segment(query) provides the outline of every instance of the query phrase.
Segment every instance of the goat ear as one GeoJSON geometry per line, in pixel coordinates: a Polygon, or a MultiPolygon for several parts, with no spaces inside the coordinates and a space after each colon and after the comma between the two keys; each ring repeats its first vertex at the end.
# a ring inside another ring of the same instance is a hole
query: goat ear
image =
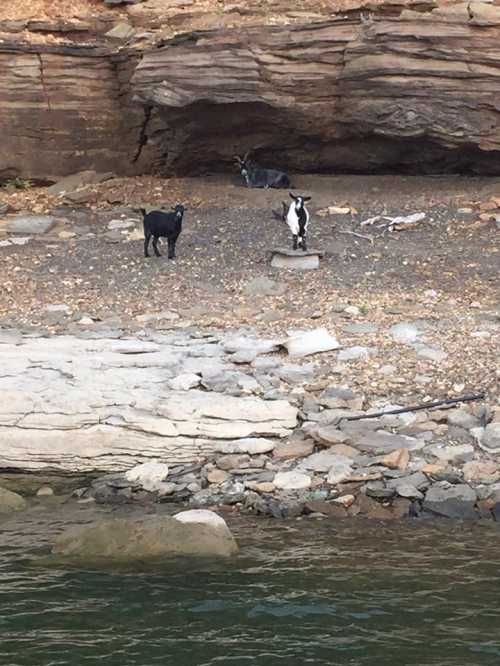
{"type": "Polygon", "coordinates": [[[309,196],[305,197],[303,197],[304,201],[310,201],[311,199],[311,197],[309,196]]]}
{"type": "Polygon", "coordinates": [[[293,193],[289,192],[289,195],[293,200],[297,200],[297,198],[294,194],[293,196],[293,193]]]}

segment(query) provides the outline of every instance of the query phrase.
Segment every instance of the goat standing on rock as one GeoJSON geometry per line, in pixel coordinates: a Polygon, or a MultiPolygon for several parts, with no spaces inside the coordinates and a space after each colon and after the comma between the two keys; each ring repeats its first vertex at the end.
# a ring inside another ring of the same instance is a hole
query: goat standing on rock
{"type": "Polygon", "coordinates": [[[174,207],[172,212],[167,212],[159,210],[154,210],[147,213],[143,207],[139,209],[143,216],[144,236],[144,253],[145,257],[149,257],[148,248],[151,237],[153,237],[152,245],[156,256],[161,256],[157,245],[160,237],[166,237],[168,242],[168,259],[175,259],[175,248],[177,240],[182,230],[182,223],[184,211],[184,206],[179,204],[174,207]]]}
{"type": "Polygon", "coordinates": [[[294,200],[290,205],[286,218],[286,221],[293,235],[293,250],[298,250],[298,243],[303,251],[307,251],[306,236],[309,220],[309,213],[305,205],[305,201],[310,201],[311,197],[297,196],[293,195],[290,191],[289,195],[294,200]]]}
{"type": "Polygon", "coordinates": [[[242,159],[235,155],[235,160],[239,167],[241,174],[245,180],[248,188],[275,188],[277,189],[290,187],[290,180],[287,174],[281,171],[277,170],[258,167],[251,164],[248,158],[249,153],[247,152],[242,159]]]}

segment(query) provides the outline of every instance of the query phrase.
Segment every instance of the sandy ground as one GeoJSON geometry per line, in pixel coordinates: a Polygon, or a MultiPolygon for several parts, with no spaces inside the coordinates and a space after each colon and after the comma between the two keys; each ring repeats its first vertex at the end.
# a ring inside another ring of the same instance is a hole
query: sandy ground
{"type": "MultiPolygon", "coordinates": [[[[78,328],[81,316],[93,317],[96,325],[136,330],[143,326],[141,315],[169,310],[180,317],[163,325],[232,328],[247,325],[264,334],[281,334],[291,328],[307,329],[322,326],[337,334],[343,346],[364,345],[377,349],[377,354],[345,365],[339,370],[343,383],[361,385],[365,391],[412,395],[454,393],[481,388],[498,395],[500,346],[499,230],[494,221],[479,220],[480,204],[500,191],[497,179],[461,178],[302,176],[293,178],[296,192],[312,195],[309,245],[325,252],[319,270],[303,272],[271,269],[268,254],[273,247],[292,246],[287,226],[271,215],[289,195],[279,191],[246,190],[235,177],[216,176],[203,179],[113,179],[90,189],[87,202],[65,207],[62,200],[47,196],[45,189],[4,190],[1,198],[19,211],[55,214],[59,223],[49,232],[21,246],[0,247],[0,325],[42,329],[54,333],[78,328]],[[181,201],[188,207],[175,263],[163,257],[144,259],[140,233],[108,232],[110,219],[139,219],[131,208],[142,203],[169,206],[181,201]],[[395,344],[387,329],[400,321],[420,321],[425,331],[425,343],[448,353],[447,359],[437,363],[418,357],[412,347],[395,344]],[[389,233],[360,222],[375,215],[405,215],[425,211],[426,219],[414,228],[389,233]],[[379,327],[375,333],[358,333],[343,329],[353,323],[372,323],[379,327]],[[351,213],[319,216],[317,212],[329,206],[350,207],[351,213]],[[67,304],[69,315],[47,313],[46,305],[67,304]],[[251,281],[268,277],[270,294],[265,294],[251,281]],[[351,304],[359,311],[344,311],[351,304]]],[[[325,355],[320,362],[332,368],[335,364],[333,355],[325,355]]]]}

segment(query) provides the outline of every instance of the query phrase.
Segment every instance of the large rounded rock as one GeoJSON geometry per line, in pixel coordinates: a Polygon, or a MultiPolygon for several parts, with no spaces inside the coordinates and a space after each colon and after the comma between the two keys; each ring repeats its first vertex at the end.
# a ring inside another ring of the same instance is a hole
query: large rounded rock
{"type": "Polygon", "coordinates": [[[209,510],[200,512],[185,512],[185,514],[195,513],[204,515],[182,517],[182,513],[174,517],[161,516],[107,520],[90,525],[71,528],[58,537],[52,549],[52,554],[72,561],[89,563],[102,562],[118,563],[156,561],[175,556],[228,557],[238,552],[238,546],[225,521],[209,510]],[[212,514],[212,518],[205,515],[212,514]]]}
{"type": "Polygon", "coordinates": [[[27,506],[27,503],[24,498],[20,495],[16,493],[6,489],[0,487],[0,514],[10,513],[16,511],[24,510],[27,506]]]}

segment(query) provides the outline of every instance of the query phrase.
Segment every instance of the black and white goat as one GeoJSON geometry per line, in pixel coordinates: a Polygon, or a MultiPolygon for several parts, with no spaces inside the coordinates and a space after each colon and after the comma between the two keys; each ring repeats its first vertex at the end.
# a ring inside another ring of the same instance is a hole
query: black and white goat
{"type": "Polygon", "coordinates": [[[287,174],[278,170],[263,168],[253,165],[248,158],[248,151],[243,158],[235,155],[235,160],[245,181],[248,188],[274,188],[278,189],[290,187],[290,180],[287,174]]]}
{"type": "Polygon", "coordinates": [[[160,237],[167,238],[168,244],[168,259],[175,259],[175,249],[177,240],[182,230],[182,222],[185,209],[183,205],[179,204],[174,207],[172,212],[167,212],[160,210],[152,210],[148,214],[144,208],[139,209],[143,216],[144,236],[144,253],[145,257],[149,257],[148,248],[151,237],[153,238],[152,245],[156,256],[162,256],[158,249],[158,241],[160,237]]]}
{"type": "Polygon", "coordinates": [[[289,194],[293,201],[290,205],[286,218],[286,221],[293,235],[293,249],[298,250],[298,243],[303,251],[307,251],[306,236],[309,220],[309,213],[305,205],[305,202],[310,201],[311,197],[305,196],[295,196],[290,192],[289,194]]]}

